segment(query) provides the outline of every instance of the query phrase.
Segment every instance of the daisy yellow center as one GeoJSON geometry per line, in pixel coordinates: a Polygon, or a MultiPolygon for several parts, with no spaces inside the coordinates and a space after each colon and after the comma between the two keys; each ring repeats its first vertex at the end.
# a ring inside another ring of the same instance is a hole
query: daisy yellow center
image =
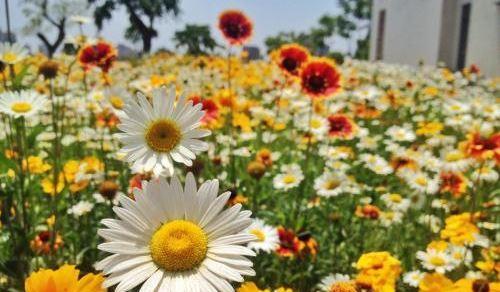
{"type": "Polygon", "coordinates": [[[429,261],[432,265],[437,266],[443,266],[445,263],[444,259],[440,257],[436,256],[432,256],[434,257],[431,257],[429,261]]]}
{"type": "Polygon", "coordinates": [[[340,182],[336,180],[330,180],[328,181],[324,184],[324,188],[328,190],[332,190],[338,187],[339,185],[340,187],[340,182]]]}
{"type": "Polygon", "coordinates": [[[162,119],[154,122],[150,125],[146,132],[145,138],[146,142],[151,149],[157,152],[169,152],[172,150],[180,143],[182,135],[180,128],[177,123],[172,120],[168,119],[162,119]]]}
{"type": "Polygon", "coordinates": [[[445,158],[447,161],[452,162],[457,161],[463,158],[463,155],[459,152],[451,152],[447,154],[445,158]]]}
{"type": "Polygon", "coordinates": [[[283,178],[283,182],[287,184],[290,184],[295,182],[296,180],[296,178],[292,175],[287,175],[283,178]]]}
{"type": "Polygon", "coordinates": [[[258,229],[254,229],[250,230],[250,233],[256,236],[258,241],[263,242],[265,240],[265,236],[264,232],[258,229]]]}
{"type": "Polygon", "coordinates": [[[164,224],[154,233],[150,242],[150,250],[152,259],[157,265],[165,270],[170,272],[187,271],[197,267],[205,259],[208,245],[208,238],[204,231],[197,225],[189,221],[183,220],[175,220],[164,224]]]}
{"type": "Polygon", "coordinates": [[[390,199],[392,202],[399,203],[402,201],[402,197],[400,195],[396,194],[391,194],[390,197],[390,199]]]}
{"type": "Polygon", "coordinates": [[[417,177],[415,181],[418,185],[422,186],[426,186],[427,184],[427,179],[424,177],[418,177],[418,179],[417,177]]]}
{"type": "Polygon", "coordinates": [[[18,58],[16,54],[12,52],[8,52],[3,55],[4,62],[5,61],[7,63],[14,63],[17,59],[18,58]]]}
{"type": "Polygon", "coordinates": [[[11,105],[11,110],[17,113],[24,113],[28,112],[32,109],[32,105],[30,103],[22,101],[18,102],[16,102],[11,105]]]}
{"type": "Polygon", "coordinates": [[[321,125],[321,121],[317,120],[311,120],[310,126],[315,129],[316,129],[320,128],[322,124],[321,125]]]}
{"type": "Polygon", "coordinates": [[[122,109],[124,107],[124,103],[122,99],[118,96],[111,96],[110,98],[110,102],[114,108],[118,109],[122,109]]]}

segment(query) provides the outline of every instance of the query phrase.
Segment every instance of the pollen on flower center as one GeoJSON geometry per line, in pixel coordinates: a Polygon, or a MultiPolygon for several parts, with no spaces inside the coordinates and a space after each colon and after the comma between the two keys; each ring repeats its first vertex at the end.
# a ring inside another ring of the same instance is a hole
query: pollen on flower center
{"type": "Polygon", "coordinates": [[[181,131],[178,125],[173,121],[169,119],[162,119],[154,122],[150,125],[146,132],[145,138],[146,142],[151,149],[158,152],[169,152],[172,150],[180,143],[182,135],[181,131]]]}
{"type": "Polygon", "coordinates": [[[118,96],[111,96],[110,99],[110,101],[112,105],[115,109],[122,109],[124,106],[124,101],[118,96]]]}
{"type": "Polygon", "coordinates": [[[257,229],[254,229],[250,230],[250,233],[256,236],[258,241],[263,242],[265,240],[265,236],[264,232],[260,231],[262,230],[257,229]]]}
{"type": "Polygon", "coordinates": [[[443,266],[445,263],[445,261],[440,257],[435,256],[435,257],[430,258],[430,263],[435,266],[443,266]]]}
{"type": "Polygon", "coordinates": [[[283,178],[283,182],[287,184],[290,184],[295,182],[296,180],[296,178],[292,175],[287,175],[283,178]]]}
{"type": "Polygon", "coordinates": [[[19,113],[24,113],[29,112],[32,108],[31,104],[30,103],[21,101],[22,102],[16,102],[11,105],[11,108],[14,112],[19,113]]]}
{"type": "Polygon", "coordinates": [[[208,241],[207,236],[203,230],[197,225],[189,221],[183,220],[175,220],[166,223],[155,232],[150,242],[150,250],[153,261],[160,267],[169,272],[188,271],[198,266],[206,257],[208,241]]]}
{"type": "Polygon", "coordinates": [[[18,56],[14,53],[12,52],[8,52],[4,54],[3,57],[6,62],[9,63],[16,61],[17,57],[18,56]]]}

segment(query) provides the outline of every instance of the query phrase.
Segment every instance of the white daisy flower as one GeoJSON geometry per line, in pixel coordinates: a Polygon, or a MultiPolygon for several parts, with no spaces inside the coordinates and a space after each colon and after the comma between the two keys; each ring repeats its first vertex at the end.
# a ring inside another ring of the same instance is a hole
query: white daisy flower
{"type": "Polygon", "coordinates": [[[411,203],[410,199],[404,198],[399,194],[393,193],[387,193],[383,195],[382,194],[381,198],[384,202],[390,209],[395,211],[406,212],[406,210],[410,207],[410,203],[411,203]]]}
{"type": "Polygon", "coordinates": [[[91,212],[94,206],[94,204],[90,202],[86,201],[81,201],[79,202],[70,208],[68,210],[68,214],[71,214],[78,218],[79,217],[88,213],[91,212]]]}
{"type": "Polygon", "coordinates": [[[429,177],[426,173],[422,172],[405,171],[403,175],[409,186],[413,189],[424,194],[434,194],[438,192],[439,188],[440,180],[438,176],[433,177],[429,177]]]}
{"type": "Polygon", "coordinates": [[[121,123],[117,126],[123,133],[115,134],[125,145],[121,150],[125,155],[124,159],[132,163],[135,169],[141,168],[145,171],[152,171],[156,176],[163,175],[171,176],[174,172],[173,160],[190,167],[198,152],[208,150],[208,144],[197,139],[210,135],[210,131],[203,129],[198,129],[200,121],[204,114],[201,103],[193,106],[192,101],[186,101],[186,97],[182,97],[175,104],[175,90],[172,86],[168,95],[164,87],[153,91],[152,103],[151,104],[143,94],[137,94],[137,102],[133,100],[126,104],[122,112],[119,116],[121,123]]]}
{"type": "Polygon", "coordinates": [[[32,116],[45,107],[47,99],[45,96],[41,95],[34,91],[24,91],[16,92],[8,91],[0,94],[0,112],[4,113],[15,118],[32,116]]]}
{"type": "Polygon", "coordinates": [[[318,194],[318,195],[326,197],[333,197],[337,196],[345,191],[344,186],[347,180],[346,175],[340,175],[336,173],[332,172],[326,172],[314,180],[314,188],[318,194]]]}
{"type": "Polygon", "coordinates": [[[28,53],[27,49],[17,43],[12,44],[12,45],[8,43],[0,43],[0,61],[7,64],[15,64],[23,60],[27,57],[28,53]]]}
{"type": "Polygon", "coordinates": [[[472,164],[473,160],[466,157],[464,153],[458,149],[446,149],[442,151],[441,156],[442,163],[441,167],[443,171],[459,172],[463,172],[467,170],[471,164],[472,164]]]}
{"type": "Polygon", "coordinates": [[[252,224],[251,211],[241,211],[241,203],[222,211],[230,196],[230,191],[218,196],[219,181],[215,180],[207,181],[197,190],[194,176],[190,172],[186,177],[185,189],[175,175],[169,183],[164,177],[149,182],[143,181],[142,190],[134,189],[135,201],[125,196],[120,197],[121,206],[112,208],[120,219],[104,219],[101,223],[108,228],[97,231],[106,241],[98,246],[100,250],[114,254],[95,264],[96,268],[108,276],[104,283],[105,288],[116,285],[115,292],[130,291],[141,285],[140,291],[191,291],[195,292],[216,291],[235,291],[229,281],[243,282],[243,275],[253,276],[252,262],[244,256],[255,256],[254,252],[244,245],[254,240],[256,236],[243,232],[252,224]]]}
{"type": "Polygon", "coordinates": [[[280,242],[278,233],[276,228],[272,226],[265,224],[264,220],[258,219],[254,219],[253,223],[247,230],[248,233],[256,236],[257,240],[249,243],[248,247],[256,251],[260,251],[261,250],[267,253],[271,253],[278,247],[280,242]]]}
{"type": "Polygon", "coordinates": [[[386,212],[381,212],[380,217],[381,225],[385,227],[388,227],[394,224],[403,222],[402,221],[403,215],[401,212],[393,211],[390,211],[386,212]]]}
{"type": "Polygon", "coordinates": [[[412,129],[410,125],[406,125],[402,126],[392,126],[387,129],[385,133],[389,136],[392,140],[400,142],[404,141],[408,141],[410,142],[415,140],[416,136],[412,129]]]}
{"type": "Polygon", "coordinates": [[[404,274],[403,278],[403,282],[407,284],[412,287],[418,287],[425,274],[426,273],[420,272],[422,271],[414,270],[416,271],[411,271],[404,274]]]}
{"type": "Polygon", "coordinates": [[[283,172],[277,175],[273,178],[273,184],[274,188],[279,189],[287,190],[291,188],[297,187],[304,178],[303,173],[299,165],[295,164],[289,165],[283,165],[281,169],[283,172]]]}
{"type": "MultiPolygon", "coordinates": [[[[333,289],[338,288],[338,292],[339,291],[345,291],[340,288],[347,287],[345,288],[350,287],[354,288],[354,285],[349,276],[347,275],[336,273],[338,274],[331,274],[322,279],[320,284],[319,285],[320,290],[323,291],[327,292],[332,291],[337,291],[333,289]]],[[[346,291],[350,291],[348,290],[346,289],[346,291]]]]}
{"type": "Polygon", "coordinates": [[[494,165],[492,165],[486,164],[481,167],[475,170],[474,171],[471,175],[471,177],[474,181],[481,180],[481,181],[494,182],[498,181],[499,177],[499,176],[498,172],[494,169],[494,165]]]}
{"type": "Polygon", "coordinates": [[[418,251],[416,254],[416,258],[420,260],[423,267],[428,270],[435,271],[439,273],[443,274],[454,269],[455,265],[450,255],[445,251],[441,251],[434,249],[430,249],[425,252],[423,251],[418,251]]]}

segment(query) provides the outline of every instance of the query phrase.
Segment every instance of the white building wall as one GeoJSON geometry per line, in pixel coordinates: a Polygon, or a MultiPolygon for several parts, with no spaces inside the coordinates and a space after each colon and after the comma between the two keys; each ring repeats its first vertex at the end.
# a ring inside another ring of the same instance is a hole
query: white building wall
{"type": "Polygon", "coordinates": [[[489,76],[500,76],[500,5],[497,4],[498,0],[475,0],[470,2],[472,3],[471,17],[466,55],[466,65],[477,64],[483,73],[489,76]]]}
{"type": "Polygon", "coordinates": [[[391,63],[396,63],[416,65],[421,61],[427,64],[435,64],[438,60],[438,55],[440,35],[442,0],[375,0],[372,12],[370,58],[374,61],[376,47],[378,19],[380,10],[386,9],[385,34],[383,42],[383,61],[391,63]]]}

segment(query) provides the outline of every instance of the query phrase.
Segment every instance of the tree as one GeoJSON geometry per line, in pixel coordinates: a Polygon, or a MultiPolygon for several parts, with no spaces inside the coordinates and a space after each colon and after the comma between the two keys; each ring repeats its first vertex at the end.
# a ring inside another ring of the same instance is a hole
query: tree
{"type": "Polygon", "coordinates": [[[365,36],[361,38],[356,40],[357,46],[354,56],[361,59],[368,59],[369,46],[370,30],[370,25],[372,4],[372,0],[338,0],[339,5],[341,6],[344,12],[342,15],[346,22],[351,23],[349,28],[351,32],[348,37],[343,38],[351,38],[352,32],[357,32],[366,31],[365,36]]]}
{"type": "Polygon", "coordinates": [[[53,1],[45,0],[25,0],[23,12],[28,18],[28,25],[23,29],[27,33],[34,33],[41,41],[45,47],[48,55],[51,58],[63,42],[66,36],[66,32],[68,16],[77,14],[85,9],[86,3],[85,1],[66,0],[53,1]],[[51,41],[48,36],[52,33],[53,29],[56,29],[57,33],[55,38],[51,41]]]}
{"type": "Polygon", "coordinates": [[[105,20],[111,19],[112,15],[112,11],[120,7],[124,7],[129,17],[130,23],[125,32],[125,37],[134,42],[142,40],[144,54],[151,51],[153,37],[154,38],[158,36],[158,32],[154,27],[156,20],[170,13],[176,16],[180,13],[179,0],[107,0],[103,1],[91,0],[87,0],[91,3],[95,3],[94,17],[97,28],[102,29],[105,20]]]}
{"type": "Polygon", "coordinates": [[[175,35],[173,38],[176,48],[185,47],[187,48],[187,54],[195,55],[199,55],[206,54],[210,51],[213,51],[218,45],[216,41],[212,38],[209,27],[206,25],[201,25],[187,24],[183,30],[177,31],[176,30],[175,35]]]}

